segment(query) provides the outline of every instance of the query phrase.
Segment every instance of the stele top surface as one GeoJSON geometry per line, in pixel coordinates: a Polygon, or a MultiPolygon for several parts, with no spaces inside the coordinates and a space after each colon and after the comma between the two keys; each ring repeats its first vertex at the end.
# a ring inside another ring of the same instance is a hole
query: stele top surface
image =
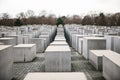
{"type": "Polygon", "coordinates": [[[67,44],[67,42],[63,41],[55,41],[50,44],[67,44]]]}
{"type": "Polygon", "coordinates": [[[9,35],[9,37],[16,37],[20,35],[18,35],[9,35]]]}
{"type": "Polygon", "coordinates": [[[94,55],[99,56],[104,56],[102,55],[107,54],[111,52],[111,50],[90,50],[90,53],[91,51],[94,55]]]}
{"type": "Polygon", "coordinates": [[[11,46],[12,45],[0,45],[0,50],[2,50],[7,48],[11,46]]]}
{"type": "Polygon", "coordinates": [[[70,50],[69,46],[64,46],[66,45],[61,46],[57,45],[59,46],[48,46],[46,50],[46,52],[50,52],[61,51],[59,52],[64,51],[62,52],[66,51],[70,51],[70,50]]]}
{"type": "Polygon", "coordinates": [[[120,54],[113,51],[109,51],[109,54],[105,54],[103,55],[112,61],[112,62],[120,67],[120,54]]]}
{"type": "Polygon", "coordinates": [[[92,40],[105,40],[105,38],[99,37],[84,37],[85,39],[92,40]]]}
{"type": "Polygon", "coordinates": [[[86,75],[82,72],[78,72],[70,73],[67,72],[63,73],[28,73],[24,80],[87,80],[86,75]]]}
{"type": "Polygon", "coordinates": [[[0,38],[0,40],[9,40],[14,38],[0,38]]]}
{"type": "Polygon", "coordinates": [[[36,44],[19,44],[15,46],[13,47],[31,47],[35,45],[36,44]]]}

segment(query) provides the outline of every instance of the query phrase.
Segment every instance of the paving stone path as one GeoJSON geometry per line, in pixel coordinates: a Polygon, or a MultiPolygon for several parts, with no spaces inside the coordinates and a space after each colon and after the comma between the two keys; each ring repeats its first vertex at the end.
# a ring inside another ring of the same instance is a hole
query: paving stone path
{"type": "MultiPolygon", "coordinates": [[[[89,80],[105,80],[102,76],[102,72],[98,71],[96,71],[96,69],[90,64],[88,60],[87,60],[81,55],[73,49],[71,47],[71,56],[72,64],[71,62],[72,68],[72,72],[84,72],[86,75],[88,79],[89,80]]],[[[45,72],[44,63],[44,53],[37,53],[37,57],[31,62],[23,63],[14,63],[13,68],[13,74],[14,80],[23,80],[27,73],[30,72],[45,72]]]]}

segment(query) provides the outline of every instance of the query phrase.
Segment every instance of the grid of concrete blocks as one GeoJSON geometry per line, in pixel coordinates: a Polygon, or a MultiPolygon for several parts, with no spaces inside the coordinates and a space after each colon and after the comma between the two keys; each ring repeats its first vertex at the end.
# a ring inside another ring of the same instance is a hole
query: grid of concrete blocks
{"type": "Polygon", "coordinates": [[[3,31],[3,27],[0,33],[0,80],[11,80],[13,77],[13,73],[12,69],[13,67],[13,63],[20,62],[31,62],[34,58],[35,60],[36,54],[37,52],[41,52],[41,53],[45,51],[48,45],[53,41],[56,34],[56,28],[57,28],[56,26],[44,25],[28,25],[30,26],[13,27],[8,27],[10,28],[5,27],[3,31]]]}
{"type": "Polygon", "coordinates": [[[64,29],[65,29],[65,35],[67,39],[68,44],[81,54],[82,54],[85,59],[89,60],[89,61],[96,69],[97,70],[102,72],[103,73],[103,77],[107,80],[120,80],[120,37],[119,33],[120,31],[120,27],[115,27],[113,26],[112,28],[103,26],[84,26],[84,27],[80,25],[66,25],[64,29]]]}
{"type": "Polygon", "coordinates": [[[57,80],[62,80],[66,79],[73,80],[88,80],[83,72],[71,72],[71,52],[70,47],[71,47],[81,54],[86,59],[97,69],[95,70],[102,71],[103,73],[103,77],[107,80],[120,80],[120,31],[120,27],[116,27],[96,26],[91,26],[87,25],[87,26],[78,25],[72,24],[74,25],[68,25],[62,26],[56,27],[58,26],[44,25],[32,25],[17,27],[2,28],[0,34],[0,80],[11,80],[13,75],[12,74],[12,69],[13,63],[20,62],[30,62],[36,57],[36,53],[40,52],[45,54],[45,73],[39,73],[41,72],[33,73],[28,73],[25,78],[24,80],[41,80],[39,79],[48,80],[52,80],[50,79],[57,80]]]}

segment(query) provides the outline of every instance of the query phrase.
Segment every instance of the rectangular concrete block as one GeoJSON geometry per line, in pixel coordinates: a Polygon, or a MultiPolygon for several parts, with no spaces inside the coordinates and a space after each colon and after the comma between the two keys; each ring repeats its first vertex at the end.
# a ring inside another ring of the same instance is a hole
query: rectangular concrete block
{"type": "Polygon", "coordinates": [[[69,37],[70,35],[70,41],[69,43],[72,47],[72,40],[74,39],[73,36],[79,33],[75,31],[71,32],[70,31],[69,37]]]}
{"type": "Polygon", "coordinates": [[[89,59],[89,50],[100,50],[103,49],[101,50],[106,49],[106,39],[105,38],[97,37],[84,37],[83,40],[83,56],[87,59],[89,59]]]}
{"type": "Polygon", "coordinates": [[[102,71],[103,61],[103,55],[105,54],[109,54],[113,52],[110,50],[90,50],[89,53],[89,60],[90,62],[97,70],[102,71]]]}
{"type": "Polygon", "coordinates": [[[77,49],[80,54],[83,54],[83,38],[79,38],[78,43],[78,49],[77,49]]]}
{"type": "Polygon", "coordinates": [[[71,38],[72,40],[71,44],[72,42],[72,46],[75,50],[76,42],[76,35],[79,35],[77,34],[72,34],[71,38]]]}
{"type": "Polygon", "coordinates": [[[22,36],[18,35],[10,35],[6,37],[14,38],[15,39],[15,43],[16,45],[24,43],[22,41],[22,36]]]}
{"type": "Polygon", "coordinates": [[[110,54],[105,54],[103,57],[103,77],[107,80],[120,80],[120,54],[119,54],[115,52],[111,52],[110,54]]]}
{"type": "Polygon", "coordinates": [[[65,41],[67,40],[63,37],[57,36],[55,37],[55,41],[65,41]]]}
{"type": "Polygon", "coordinates": [[[25,80],[88,80],[85,74],[86,73],[80,72],[73,72],[71,73],[66,72],[62,73],[28,73],[24,79],[25,80]]]}
{"type": "Polygon", "coordinates": [[[66,41],[55,41],[50,44],[51,45],[68,45],[66,41]]]}
{"type": "Polygon", "coordinates": [[[45,44],[44,48],[46,49],[49,44],[49,42],[47,38],[38,37],[40,38],[38,39],[43,39],[44,41],[44,46],[45,44]]]}
{"type": "Polygon", "coordinates": [[[45,71],[48,72],[65,72],[68,71],[66,72],[71,71],[71,54],[69,46],[48,46],[48,47],[45,52],[45,71]]]}
{"type": "Polygon", "coordinates": [[[78,50],[79,44],[79,40],[82,39],[84,38],[82,37],[87,37],[89,35],[76,35],[75,40],[76,38],[75,42],[76,40],[75,45],[75,50],[79,51],[78,50]]]}
{"type": "Polygon", "coordinates": [[[36,51],[39,52],[44,52],[45,48],[45,44],[43,43],[45,43],[44,39],[36,38],[31,38],[30,41],[31,44],[36,44],[36,51]]]}
{"type": "Polygon", "coordinates": [[[45,43],[46,41],[47,47],[50,43],[50,39],[48,35],[40,35],[39,38],[42,38],[46,40],[45,43]]]}
{"type": "Polygon", "coordinates": [[[22,36],[22,44],[28,44],[29,42],[29,37],[27,36],[22,36]]]}
{"type": "Polygon", "coordinates": [[[36,56],[36,44],[20,44],[15,46],[14,47],[14,62],[25,62],[32,61],[36,56]]]}
{"type": "Polygon", "coordinates": [[[4,43],[4,45],[16,45],[15,39],[14,38],[10,38],[4,37],[5,38],[0,38],[0,42],[4,43]]]}
{"type": "Polygon", "coordinates": [[[114,43],[113,48],[114,46],[113,50],[118,53],[120,54],[120,36],[116,36],[118,37],[114,37],[114,43]]]}
{"type": "Polygon", "coordinates": [[[13,75],[12,71],[13,63],[13,54],[12,56],[13,51],[13,47],[10,45],[0,45],[0,80],[11,80],[13,76],[12,73],[13,75]]]}
{"type": "Polygon", "coordinates": [[[48,35],[39,35],[40,38],[47,38],[48,40],[49,43],[50,41],[50,36],[48,35]]]}
{"type": "Polygon", "coordinates": [[[106,40],[106,49],[110,50],[114,50],[114,40],[115,36],[105,36],[106,40]]]}

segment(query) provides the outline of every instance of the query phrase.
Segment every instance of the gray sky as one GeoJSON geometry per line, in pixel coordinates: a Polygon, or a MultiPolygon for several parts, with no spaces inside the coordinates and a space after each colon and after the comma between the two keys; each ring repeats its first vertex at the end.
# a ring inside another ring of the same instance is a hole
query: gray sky
{"type": "Polygon", "coordinates": [[[92,13],[96,12],[96,13],[100,12],[111,13],[120,12],[120,0],[0,0],[0,13],[4,13],[6,12],[12,15],[12,16],[16,16],[14,15],[21,12],[26,12],[28,10],[32,10],[36,13],[40,13],[42,10],[46,10],[48,14],[49,13],[53,13],[58,16],[67,15],[74,15],[72,14],[83,15],[88,14],[92,12],[92,13]]]}

